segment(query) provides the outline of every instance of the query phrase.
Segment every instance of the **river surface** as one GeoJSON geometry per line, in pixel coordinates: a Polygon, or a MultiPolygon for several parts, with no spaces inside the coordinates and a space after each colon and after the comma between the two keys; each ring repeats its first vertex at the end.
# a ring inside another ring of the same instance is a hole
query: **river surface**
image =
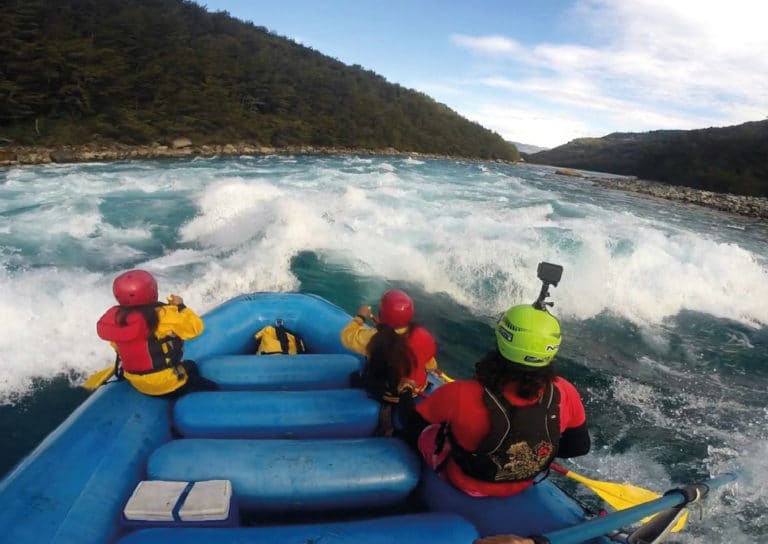
{"type": "Polygon", "coordinates": [[[297,291],[319,294],[353,314],[361,303],[375,303],[387,287],[405,288],[415,299],[417,319],[437,336],[441,366],[454,377],[471,377],[475,361],[493,344],[493,324],[509,305],[533,301],[540,291],[535,269],[541,260],[563,265],[561,284],[550,289],[564,337],[558,360],[558,370],[582,391],[594,446],[590,454],[563,464],[590,478],[630,483],[660,492],[734,469],[742,470],[740,482],[708,498],[701,521],[694,514],[687,529],[670,541],[686,543],[758,543],[768,534],[768,257],[768,224],[764,221],[597,187],[587,181],[557,175],[548,167],[394,157],[272,156],[30,166],[0,170],[0,316],[4,330],[0,338],[0,474],[7,472],[87,396],[77,384],[112,361],[110,347],[95,336],[95,321],[112,302],[111,281],[120,271],[141,266],[158,276],[162,297],[175,292],[201,314],[240,292],[297,291]]]}

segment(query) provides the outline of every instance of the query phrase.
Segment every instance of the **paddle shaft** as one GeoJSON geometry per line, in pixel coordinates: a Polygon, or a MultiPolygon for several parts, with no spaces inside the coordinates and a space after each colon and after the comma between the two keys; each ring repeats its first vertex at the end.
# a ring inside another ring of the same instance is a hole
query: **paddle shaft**
{"type": "MultiPolygon", "coordinates": [[[[541,535],[545,541],[551,544],[580,544],[594,538],[599,537],[637,522],[646,517],[683,504],[688,500],[683,492],[675,490],[670,492],[655,500],[593,519],[573,527],[558,530],[541,535]]],[[[735,481],[738,475],[734,473],[726,473],[694,487],[700,488],[702,498],[710,490],[731,482],[735,481]]]]}

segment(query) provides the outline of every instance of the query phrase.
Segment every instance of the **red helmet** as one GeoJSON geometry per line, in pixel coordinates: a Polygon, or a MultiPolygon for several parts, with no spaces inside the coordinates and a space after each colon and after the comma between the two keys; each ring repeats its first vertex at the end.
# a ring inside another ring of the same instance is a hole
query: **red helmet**
{"type": "Polygon", "coordinates": [[[395,328],[405,327],[410,323],[413,317],[414,307],[412,299],[404,292],[397,289],[393,289],[384,293],[379,304],[379,322],[395,328]]]}
{"type": "Polygon", "coordinates": [[[131,270],[118,276],[113,283],[113,293],[118,303],[124,306],[137,306],[150,304],[158,301],[158,288],[156,280],[150,273],[143,270],[131,270]]]}

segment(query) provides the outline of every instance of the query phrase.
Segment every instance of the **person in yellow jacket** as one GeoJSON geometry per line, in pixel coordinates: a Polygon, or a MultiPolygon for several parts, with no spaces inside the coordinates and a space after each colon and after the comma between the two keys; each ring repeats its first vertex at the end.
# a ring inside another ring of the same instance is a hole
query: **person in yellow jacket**
{"type": "Polygon", "coordinates": [[[394,289],[385,292],[379,303],[379,317],[373,316],[371,307],[366,305],[360,307],[356,316],[345,326],[340,335],[341,342],[347,349],[366,356],[368,360],[364,374],[365,387],[382,401],[389,402],[396,402],[399,395],[405,390],[410,390],[414,397],[428,387],[427,371],[437,369],[436,352],[436,344],[431,334],[425,329],[413,323],[414,306],[411,297],[401,290],[394,289]],[[371,328],[366,325],[367,320],[373,321],[376,326],[371,328]]]}
{"type": "Polygon", "coordinates": [[[154,396],[177,396],[191,390],[216,389],[216,384],[200,376],[197,366],[193,361],[183,360],[183,341],[199,336],[204,330],[203,320],[185,304],[181,296],[170,295],[167,304],[159,303],[157,282],[151,274],[142,270],[131,270],[120,275],[113,281],[113,293],[118,303],[107,311],[97,322],[97,332],[99,337],[110,342],[117,352],[124,376],[139,392],[154,396]]]}

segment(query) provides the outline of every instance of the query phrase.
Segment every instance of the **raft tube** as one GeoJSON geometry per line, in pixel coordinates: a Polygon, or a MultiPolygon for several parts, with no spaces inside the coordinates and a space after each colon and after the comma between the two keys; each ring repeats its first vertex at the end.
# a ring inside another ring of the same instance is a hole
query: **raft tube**
{"type": "Polygon", "coordinates": [[[304,354],[300,355],[226,355],[203,360],[198,363],[201,375],[217,383],[221,390],[319,390],[349,388],[350,384],[350,375],[363,367],[360,357],[352,354],[304,354]]]}
{"type": "Polygon", "coordinates": [[[440,512],[459,513],[475,525],[481,536],[487,536],[500,534],[537,535],[579,524],[585,520],[585,514],[583,508],[547,479],[514,496],[508,497],[472,497],[457,489],[429,468],[425,467],[422,473],[421,495],[429,510],[440,512]]]}
{"type": "Polygon", "coordinates": [[[177,401],[174,407],[174,424],[177,431],[185,437],[234,438],[292,438],[296,439],[319,438],[347,438],[371,436],[377,427],[380,408],[379,403],[369,398],[364,391],[355,389],[316,391],[248,391],[204,392],[188,394],[177,401]]]}
{"type": "Polygon", "coordinates": [[[400,439],[379,437],[354,439],[294,440],[183,439],[166,443],[151,454],[147,469],[149,480],[196,481],[226,479],[231,480],[233,491],[244,509],[257,512],[325,511],[338,509],[383,507],[393,505],[406,498],[417,486],[420,474],[420,460],[400,439]]]}
{"type": "Polygon", "coordinates": [[[470,522],[457,515],[427,513],[420,514],[385,517],[356,521],[286,526],[239,528],[208,530],[204,529],[146,529],[128,535],[120,540],[118,544],[167,544],[171,542],[182,542],[186,544],[258,544],[272,543],[287,544],[424,544],[430,542],[442,544],[471,544],[477,537],[477,532],[470,522]]]}

